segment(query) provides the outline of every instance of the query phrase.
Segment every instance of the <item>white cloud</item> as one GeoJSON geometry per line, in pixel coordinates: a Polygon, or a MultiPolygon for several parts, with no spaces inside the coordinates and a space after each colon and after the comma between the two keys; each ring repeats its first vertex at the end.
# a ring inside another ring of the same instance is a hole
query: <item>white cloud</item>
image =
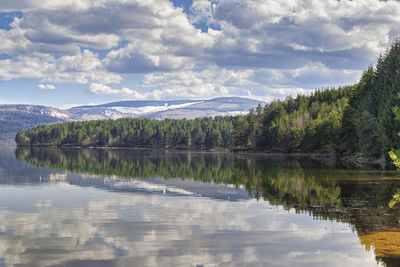
{"type": "Polygon", "coordinates": [[[57,58],[51,55],[39,57],[40,56],[19,56],[13,59],[8,59],[0,60],[0,79],[5,80],[9,80],[17,78],[38,78],[45,82],[59,83],[66,82],[73,82],[81,84],[86,84],[90,82],[98,82],[107,84],[120,82],[122,78],[120,75],[106,71],[101,61],[95,53],[85,50],[75,55],[64,56],[57,58]]]}
{"type": "Polygon", "coordinates": [[[49,55],[48,54],[74,55],[79,53],[81,48],[111,49],[105,63],[111,71],[126,73],[137,72],[167,71],[193,65],[190,58],[201,53],[202,49],[212,46],[214,35],[201,32],[192,25],[181,8],[176,8],[169,0],[137,1],[78,1],[69,1],[53,0],[42,3],[26,1],[26,7],[15,4],[5,4],[0,9],[5,11],[15,7],[24,12],[22,18],[15,18],[10,31],[0,31],[0,37],[6,41],[0,44],[0,52],[14,55],[29,54],[49,55]],[[118,47],[119,41],[124,41],[128,44],[123,47],[118,47]]]}
{"type": "Polygon", "coordinates": [[[161,90],[154,90],[150,92],[148,92],[142,93],[136,90],[125,87],[121,89],[114,89],[107,85],[99,83],[91,83],[88,89],[89,93],[100,94],[117,94],[129,99],[158,99],[162,98],[163,94],[161,90]]]}
{"type": "Polygon", "coordinates": [[[51,84],[50,84],[40,84],[39,83],[38,88],[42,89],[53,90],[57,88],[53,85],[51,84]]]}
{"type": "Polygon", "coordinates": [[[106,85],[99,83],[91,83],[88,90],[89,90],[89,92],[97,94],[99,93],[104,94],[116,94],[120,93],[120,91],[116,89],[112,89],[112,88],[106,85]]]}
{"type": "Polygon", "coordinates": [[[198,71],[184,71],[159,74],[146,74],[143,83],[144,88],[148,90],[152,88],[162,88],[156,91],[161,98],[173,98],[178,95],[185,98],[207,98],[221,96],[241,96],[248,97],[270,101],[277,98],[283,98],[288,95],[294,96],[299,93],[305,94],[327,81],[331,84],[337,86],[349,84],[358,79],[361,74],[360,70],[335,70],[327,67],[320,63],[306,65],[302,68],[285,70],[257,69],[244,69],[234,70],[222,68],[214,66],[198,71]],[[299,87],[299,84],[304,85],[304,87],[299,87]],[[339,78],[340,82],[335,81],[339,78]]]}
{"type": "MultiPolygon", "coordinates": [[[[341,266],[377,266],[373,252],[365,250],[350,225],[334,221],[317,220],[307,214],[298,214],[293,210],[289,211],[254,199],[239,201],[226,201],[195,197],[170,197],[158,194],[120,194],[106,190],[90,189],[60,182],[51,186],[40,186],[33,190],[28,187],[2,187],[0,197],[3,203],[14,203],[19,209],[0,208],[0,215],[2,235],[0,239],[0,251],[6,265],[21,265],[28,264],[36,266],[65,265],[72,262],[88,260],[108,260],[116,265],[125,265],[132,263],[141,266],[149,265],[184,266],[194,263],[214,265],[237,262],[241,265],[256,265],[262,263],[270,263],[281,266],[284,258],[284,265],[291,266],[301,263],[305,266],[319,266],[327,262],[341,266]],[[59,196],[70,196],[72,191],[80,197],[67,199],[59,196]],[[165,254],[165,250],[169,252],[168,256],[156,258],[152,256],[165,254]],[[29,201],[19,201],[21,195],[27,196],[29,201]],[[123,252],[125,257],[118,257],[117,252],[123,252]],[[52,257],[45,257],[52,251],[52,257]],[[218,245],[221,249],[213,249],[218,245]]],[[[94,176],[82,178],[77,175],[70,175],[72,181],[83,182],[87,179],[94,180],[94,176]]],[[[103,176],[97,183],[105,182],[103,176]]]]}
{"type": "Polygon", "coordinates": [[[160,95],[164,98],[173,98],[176,96],[187,98],[208,98],[223,95],[240,95],[247,94],[247,92],[243,92],[243,87],[247,87],[252,85],[252,83],[249,79],[253,72],[252,70],[245,70],[237,71],[224,69],[220,69],[215,65],[201,71],[184,71],[160,74],[146,74],[143,82],[144,86],[150,88],[162,88],[160,95]]]}
{"type": "Polygon", "coordinates": [[[120,90],[121,94],[127,98],[132,99],[162,99],[163,94],[161,90],[154,90],[150,92],[142,93],[141,93],[136,90],[130,89],[126,87],[125,87],[120,90]]]}
{"type": "Polygon", "coordinates": [[[23,16],[16,16],[11,24],[11,30],[0,30],[0,53],[9,56],[0,61],[0,79],[5,80],[20,78],[38,78],[41,84],[68,83],[90,84],[89,91],[99,94],[119,94],[123,97],[141,98],[196,98],[204,96],[239,95],[254,96],[269,98],[277,95],[275,88],[301,88],[305,90],[355,82],[362,70],[375,63],[378,56],[400,32],[400,2],[369,0],[362,1],[270,0],[194,0],[188,14],[168,0],[98,0],[45,0],[40,2],[31,0],[11,1],[0,0],[0,12],[21,11],[23,16]],[[109,85],[116,87],[133,73],[143,75],[143,83],[130,90],[130,84],[121,89],[113,89],[109,85]],[[199,24],[211,27],[205,32],[195,28],[199,24]]]}
{"type": "Polygon", "coordinates": [[[193,0],[192,4],[190,9],[192,13],[190,17],[192,22],[196,23],[200,23],[204,22],[210,25],[213,20],[213,13],[215,9],[216,6],[215,1],[201,0],[193,0]]]}
{"type": "Polygon", "coordinates": [[[170,54],[167,47],[154,42],[137,42],[133,41],[133,42],[124,47],[109,53],[104,61],[107,68],[111,71],[123,73],[142,73],[160,71],[169,71],[183,68],[186,66],[194,66],[190,58],[183,56],[177,56],[170,54]]]}
{"type": "Polygon", "coordinates": [[[377,56],[385,49],[389,42],[400,33],[398,25],[400,21],[400,3],[396,1],[377,1],[373,0],[361,1],[338,1],[334,0],[324,1],[297,1],[249,0],[245,1],[237,0],[227,1],[221,0],[217,3],[212,20],[220,24],[223,30],[212,51],[215,60],[220,66],[245,65],[253,67],[281,68],[298,68],[316,61],[320,62],[331,68],[364,68],[375,61],[377,56]]]}

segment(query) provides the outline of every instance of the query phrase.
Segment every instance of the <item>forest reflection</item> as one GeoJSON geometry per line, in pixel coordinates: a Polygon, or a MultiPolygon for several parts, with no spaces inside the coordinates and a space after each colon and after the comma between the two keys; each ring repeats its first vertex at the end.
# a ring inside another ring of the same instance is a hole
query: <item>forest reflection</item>
{"type": "Polygon", "coordinates": [[[33,165],[43,167],[80,173],[131,178],[162,178],[169,179],[176,178],[211,183],[233,185],[238,188],[245,188],[249,195],[258,199],[267,200],[274,204],[283,205],[288,208],[295,207],[337,207],[341,206],[340,194],[341,190],[334,179],[330,179],[329,170],[314,169],[304,170],[301,162],[287,159],[282,157],[261,157],[256,155],[223,153],[176,152],[144,150],[134,150],[86,149],[46,148],[34,147],[30,148],[20,147],[16,150],[16,155],[19,160],[24,160],[33,165]]]}
{"type": "Polygon", "coordinates": [[[350,223],[358,234],[361,242],[368,250],[373,249],[378,260],[390,265],[400,260],[400,247],[396,245],[400,232],[400,213],[397,205],[389,205],[400,188],[400,183],[395,173],[382,171],[350,170],[325,167],[318,163],[300,158],[273,157],[262,155],[248,154],[192,152],[182,152],[147,150],[112,149],[17,147],[16,158],[36,166],[79,173],[130,178],[157,178],[191,180],[208,183],[232,185],[237,188],[244,188],[250,196],[267,201],[274,205],[281,205],[287,209],[294,209],[298,212],[306,212],[318,219],[334,220],[350,223]]]}

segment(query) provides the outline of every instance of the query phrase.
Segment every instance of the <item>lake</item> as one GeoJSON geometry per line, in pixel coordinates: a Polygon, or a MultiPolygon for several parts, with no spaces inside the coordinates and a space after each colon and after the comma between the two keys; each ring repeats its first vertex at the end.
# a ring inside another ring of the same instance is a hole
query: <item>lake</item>
{"type": "Polygon", "coordinates": [[[400,180],[396,172],[340,169],[306,159],[250,154],[156,151],[120,149],[46,148],[25,148],[1,147],[0,152],[0,266],[220,266],[398,266],[400,262],[400,211],[397,204],[400,180]]]}

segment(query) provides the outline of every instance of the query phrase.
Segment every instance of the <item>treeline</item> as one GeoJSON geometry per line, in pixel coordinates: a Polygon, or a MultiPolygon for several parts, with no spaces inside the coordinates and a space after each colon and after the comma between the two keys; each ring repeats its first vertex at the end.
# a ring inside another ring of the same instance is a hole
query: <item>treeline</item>
{"type": "Polygon", "coordinates": [[[86,146],[125,146],[145,148],[164,148],[168,147],[181,148],[195,148],[202,149],[227,148],[232,146],[233,121],[233,117],[217,117],[213,118],[199,118],[192,120],[188,120],[184,119],[180,120],[172,119],[160,120],[127,118],[115,120],[106,120],[84,121],[45,125],[34,127],[26,131],[19,131],[16,137],[16,141],[18,145],[63,145],[86,146]]]}
{"type": "Polygon", "coordinates": [[[214,148],[268,150],[277,152],[312,151],[323,149],[332,150],[337,140],[337,136],[341,126],[341,119],[353,87],[340,88],[314,92],[309,96],[300,95],[296,98],[289,97],[283,101],[275,101],[263,107],[260,105],[245,116],[205,118],[175,120],[171,119],[161,120],[127,118],[115,120],[103,120],[72,122],[38,126],[25,131],[19,131],[16,137],[17,145],[61,145],[90,146],[122,146],[152,148],[193,148],[216,149],[214,148]]]}
{"type": "Polygon", "coordinates": [[[309,96],[299,95],[295,98],[289,97],[282,101],[278,100],[274,101],[263,108],[259,105],[254,111],[253,109],[245,116],[237,117],[234,122],[234,136],[233,138],[235,147],[249,147],[259,150],[278,151],[288,153],[298,151],[307,152],[321,150],[329,152],[334,150],[335,146],[338,142],[342,126],[342,117],[347,106],[349,97],[355,89],[353,85],[337,89],[318,90],[314,92],[309,96]]]}
{"type": "Polygon", "coordinates": [[[237,118],[234,122],[234,145],[239,146],[248,146],[260,150],[277,150],[286,152],[301,151],[307,152],[314,151],[322,151],[334,153],[340,157],[359,156],[361,161],[379,161],[388,160],[388,152],[393,149],[399,157],[400,139],[399,135],[400,125],[400,39],[397,39],[385,54],[379,58],[376,68],[370,67],[365,71],[357,84],[336,89],[318,90],[308,96],[299,95],[295,98],[289,97],[282,101],[274,101],[263,108],[259,106],[256,110],[252,110],[246,116],[237,118]]]}
{"type": "Polygon", "coordinates": [[[334,153],[341,157],[350,157],[357,155],[365,161],[372,161],[388,159],[388,151],[400,149],[400,138],[398,134],[400,127],[400,100],[398,95],[400,91],[400,39],[395,41],[389,50],[379,58],[376,68],[370,67],[364,72],[359,82],[354,85],[334,89],[318,90],[309,95],[299,95],[295,98],[289,97],[282,101],[277,100],[264,106],[260,105],[244,116],[207,118],[191,120],[167,120],[161,121],[146,119],[128,119],[64,123],[33,128],[25,132],[20,131],[16,138],[17,144],[22,145],[74,145],[99,146],[179,147],[251,149],[255,150],[281,152],[323,152],[334,153]]]}

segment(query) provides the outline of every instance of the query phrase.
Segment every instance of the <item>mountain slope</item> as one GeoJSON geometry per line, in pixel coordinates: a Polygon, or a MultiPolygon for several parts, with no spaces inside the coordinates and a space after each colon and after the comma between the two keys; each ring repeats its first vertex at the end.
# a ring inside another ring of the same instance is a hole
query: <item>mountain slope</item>
{"type": "Polygon", "coordinates": [[[25,130],[36,125],[53,123],[69,121],[77,119],[77,117],[67,111],[61,109],[43,106],[35,105],[21,105],[15,104],[13,105],[0,105],[0,144],[13,144],[16,133],[20,130],[25,130]]]}
{"type": "Polygon", "coordinates": [[[34,126],[68,121],[100,119],[136,118],[171,119],[191,118],[226,115],[231,115],[247,113],[250,108],[255,107],[260,103],[264,106],[264,102],[244,98],[234,97],[229,98],[217,98],[209,100],[183,100],[163,101],[151,100],[121,101],[92,106],[81,106],[72,108],[68,110],[36,105],[0,105],[0,144],[14,144],[14,140],[16,133],[20,130],[26,130],[34,126]]]}
{"type": "Polygon", "coordinates": [[[164,101],[143,100],[135,101],[122,101],[93,106],[83,106],[71,108],[68,111],[84,120],[95,119],[114,119],[128,117],[163,119],[169,118],[171,119],[192,118],[212,116],[234,115],[248,112],[250,108],[254,108],[259,104],[265,105],[265,102],[245,98],[235,97],[225,97],[206,100],[186,100],[164,101]]]}

